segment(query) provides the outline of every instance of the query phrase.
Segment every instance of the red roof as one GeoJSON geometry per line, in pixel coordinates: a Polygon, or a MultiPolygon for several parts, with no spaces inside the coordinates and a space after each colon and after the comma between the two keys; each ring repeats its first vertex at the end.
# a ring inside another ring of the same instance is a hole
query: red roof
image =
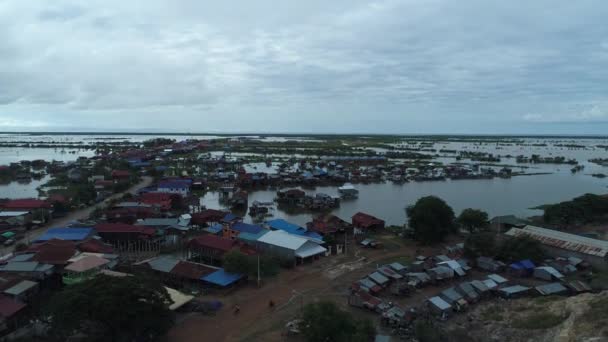
{"type": "Polygon", "coordinates": [[[90,239],[83,242],[78,245],[78,249],[82,252],[96,253],[111,254],[115,252],[112,246],[104,243],[97,239],[90,239]]]}
{"type": "Polygon", "coordinates": [[[44,243],[30,247],[30,250],[36,251],[36,253],[32,259],[32,260],[47,264],[60,265],[68,264],[67,261],[75,255],[77,251],[74,242],[70,241],[56,239],[52,239],[44,243]]]}
{"type": "Polygon", "coordinates": [[[48,197],[47,202],[53,203],[54,202],[66,203],[67,201],[66,197],[60,194],[53,194],[48,197]]]}
{"type": "Polygon", "coordinates": [[[196,280],[200,280],[204,276],[212,273],[218,270],[217,269],[206,266],[205,265],[191,262],[181,260],[171,269],[170,273],[186,278],[196,280]]]}
{"type": "Polygon", "coordinates": [[[121,223],[102,223],[95,225],[95,230],[99,233],[136,233],[150,235],[154,235],[154,230],[150,233],[150,228],[144,226],[140,226],[132,225],[121,223]]]}
{"type": "Polygon", "coordinates": [[[4,318],[10,318],[21,310],[26,307],[26,305],[14,299],[4,295],[0,295],[0,316],[4,318]]]}
{"type": "Polygon", "coordinates": [[[235,244],[234,240],[226,239],[213,235],[204,235],[192,239],[189,243],[190,247],[201,248],[209,248],[227,252],[231,250],[235,244]]]}
{"type": "Polygon", "coordinates": [[[358,227],[363,228],[368,228],[375,225],[384,225],[385,223],[384,221],[366,213],[358,212],[352,218],[352,224],[358,227]]]}
{"type": "Polygon", "coordinates": [[[37,199],[17,199],[8,201],[2,205],[5,209],[30,209],[47,208],[51,208],[51,204],[45,201],[37,199]]]}
{"type": "Polygon", "coordinates": [[[313,221],[308,224],[307,227],[310,230],[323,234],[329,234],[337,232],[338,229],[336,225],[333,225],[323,221],[319,219],[313,219],[313,221]]]}
{"type": "Polygon", "coordinates": [[[157,205],[161,207],[161,209],[166,210],[170,209],[172,204],[172,195],[167,193],[150,192],[148,193],[144,193],[140,195],[140,202],[147,204],[153,205],[157,205]]]}
{"type": "Polygon", "coordinates": [[[112,186],[114,184],[113,181],[109,180],[96,180],[94,184],[96,185],[94,186],[104,186],[104,187],[108,186],[112,186]]]}
{"type": "Polygon", "coordinates": [[[194,213],[193,212],[191,222],[194,224],[203,224],[211,222],[218,222],[227,215],[223,211],[212,209],[206,209],[200,212],[194,213]]]}
{"type": "Polygon", "coordinates": [[[112,177],[115,178],[126,178],[130,176],[130,172],[126,170],[113,170],[111,174],[112,177]]]}

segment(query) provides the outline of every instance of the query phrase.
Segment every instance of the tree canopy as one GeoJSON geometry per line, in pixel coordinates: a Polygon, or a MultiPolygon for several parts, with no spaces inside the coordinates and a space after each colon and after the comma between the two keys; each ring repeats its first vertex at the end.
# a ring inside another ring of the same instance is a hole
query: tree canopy
{"type": "Polygon", "coordinates": [[[316,303],[308,304],[303,308],[303,321],[301,325],[302,332],[306,340],[312,342],[317,342],[321,341],[328,342],[366,342],[371,340],[376,333],[375,328],[370,320],[360,320],[356,319],[349,313],[340,309],[335,303],[325,301],[316,303]]]}
{"type": "Polygon", "coordinates": [[[105,275],[99,275],[92,279],[76,284],[67,287],[53,296],[45,308],[44,313],[50,324],[49,336],[55,340],[62,341],[78,332],[87,334],[88,341],[151,341],[165,334],[173,324],[173,313],[167,308],[171,303],[170,297],[161,283],[139,276],[114,277],[105,275]]]}
{"type": "Polygon", "coordinates": [[[455,215],[453,210],[445,201],[438,197],[434,196],[421,197],[414,205],[405,208],[409,222],[409,226],[413,231],[414,238],[425,244],[430,244],[440,242],[450,233],[455,231],[455,215]]]}
{"type": "MultiPolygon", "coordinates": [[[[238,251],[230,251],[224,256],[223,265],[225,270],[229,272],[257,276],[258,264],[258,256],[248,256],[238,251]]],[[[280,261],[270,256],[262,255],[259,258],[261,276],[275,276],[279,271],[280,261]]]]}
{"type": "Polygon", "coordinates": [[[529,259],[538,262],[544,260],[544,253],[540,242],[524,235],[519,237],[511,238],[504,241],[499,248],[498,253],[498,257],[507,261],[515,261],[529,259]]]}
{"type": "Polygon", "coordinates": [[[472,234],[467,237],[464,244],[464,251],[466,256],[471,258],[475,258],[479,256],[483,256],[492,257],[497,254],[497,242],[495,238],[495,234],[490,232],[481,232],[472,234]]]}
{"type": "Polygon", "coordinates": [[[481,210],[468,208],[463,210],[457,219],[457,223],[462,227],[468,230],[471,234],[478,231],[483,230],[487,228],[489,224],[488,219],[488,214],[481,210]]]}

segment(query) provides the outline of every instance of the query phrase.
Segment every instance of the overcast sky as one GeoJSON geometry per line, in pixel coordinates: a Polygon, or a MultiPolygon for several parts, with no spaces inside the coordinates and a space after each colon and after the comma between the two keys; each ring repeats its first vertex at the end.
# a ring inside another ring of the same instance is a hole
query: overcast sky
{"type": "Polygon", "coordinates": [[[0,131],[38,130],[233,132],[447,133],[608,134],[608,1],[589,1],[395,0],[217,1],[114,1],[4,0],[0,2],[0,131]]]}

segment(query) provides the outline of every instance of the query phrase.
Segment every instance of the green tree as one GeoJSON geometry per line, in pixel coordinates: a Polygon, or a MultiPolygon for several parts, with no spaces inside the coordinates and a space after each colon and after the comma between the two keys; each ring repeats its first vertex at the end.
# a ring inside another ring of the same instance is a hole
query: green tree
{"type": "MultiPolygon", "coordinates": [[[[229,272],[243,274],[257,277],[258,267],[258,256],[248,256],[236,250],[228,252],[224,257],[223,264],[225,270],[229,272]]],[[[279,271],[280,263],[278,259],[270,256],[262,255],[259,258],[259,268],[261,276],[275,276],[279,271]]]]}
{"type": "Polygon", "coordinates": [[[330,234],[328,234],[323,236],[323,241],[326,245],[331,246],[335,245],[336,244],[336,240],[334,236],[330,234]]]}
{"type": "Polygon", "coordinates": [[[139,276],[114,277],[105,275],[98,275],[93,279],[69,286],[54,295],[44,309],[44,316],[50,324],[49,336],[54,340],[64,341],[69,337],[77,333],[85,333],[88,341],[152,341],[165,334],[173,324],[174,316],[168,307],[172,302],[166,290],[160,282],[139,276]]]}
{"type": "Polygon", "coordinates": [[[303,335],[307,341],[314,342],[322,341],[329,342],[365,342],[369,341],[374,337],[376,330],[372,323],[367,320],[358,320],[353,318],[351,314],[342,310],[333,302],[324,301],[322,302],[308,304],[304,307],[301,328],[303,335]]]}
{"type": "Polygon", "coordinates": [[[250,274],[254,272],[252,265],[248,257],[239,251],[234,250],[229,252],[224,256],[223,265],[224,268],[227,272],[245,274],[250,274]]]}
{"type": "Polygon", "coordinates": [[[484,230],[488,227],[489,223],[488,218],[488,214],[481,210],[468,208],[463,210],[457,219],[457,223],[462,227],[468,230],[471,234],[480,230],[484,230]]]}
{"type": "Polygon", "coordinates": [[[542,261],[544,258],[544,253],[540,242],[524,235],[519,237],[511,238],[504,241],[500,246],[498,254],[499,258],[508,261],[515,261],[529,259],[538,262],[542,261]]]}
{"type": "Polygon", "coordinates": [[[497,245],[496,241],[495,234],[490,232],[480,232],[478,233],[472,234],[467,237],[464,244],[464,252],[467,257],[471,258],[475,258],[479,256],[485,256],[492,257],[496,255],[497,251],[497,245]]]}
{"type": "Polygon", "coordinates": [[[452,208],[443,200],[435,196],[428,196],[421,198],[413,205],[406,208],[406,212],[409,220],[409,226],[413,231],[414,238],[425,244],[430,244],[440,242],[450,233],[455,231],[455,216],[452,208]]]}

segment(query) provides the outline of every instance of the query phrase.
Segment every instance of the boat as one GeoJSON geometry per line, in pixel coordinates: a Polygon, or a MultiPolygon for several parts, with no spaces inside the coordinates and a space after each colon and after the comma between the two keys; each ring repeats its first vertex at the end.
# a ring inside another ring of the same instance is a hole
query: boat
{"type": "Polygon", "coordinates": [[[348,183],[338,188],[338,191],[340,195],[343,199],[354,199],[358,198],[359,191],[352,185],[352,184],[348,183]]]}

